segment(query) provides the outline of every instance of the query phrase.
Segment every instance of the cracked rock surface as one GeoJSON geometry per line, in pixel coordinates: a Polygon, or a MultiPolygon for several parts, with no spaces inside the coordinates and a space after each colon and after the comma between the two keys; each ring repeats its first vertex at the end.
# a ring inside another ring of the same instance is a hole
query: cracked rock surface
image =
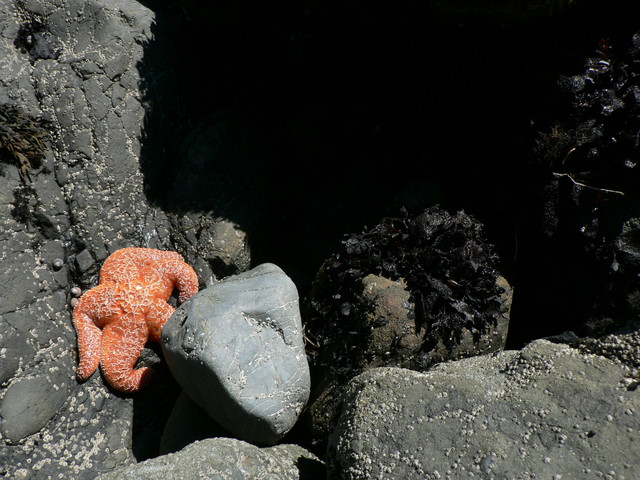
{"type": "Polygon", "coordinates": [[[108,255],[122,247],[137,246],[176,250],[176,244],[196,245],[188,252],[203,282],[216,279],[216,264],[222,257],[229,271],[238,268],[232,263],[240,254],[242,265],[249,263],[245,236],[232,225],[216,222],[191,211],[190,222],[200,225],[185,241],[187,216],[175,214],[173,220],[146,199],[140,161],[145,114],[140,66],[145,62],[146,47],[152,41],[153,12],[136,2],[127,0],[91,1],[0,0],[0,122],[8,128],[13,120],[4,113],[16,111],[48,132],[43,144],[44,157],[18,168],[5,160],[0,171],[0,435],[0,476],[11,478],[94,478],[100,473],[134,462],[141,452],[153,451],[153,446],[140,446],[133,433],[134,426],[149,424],[142,412],[162,418],[158,399],[143,393],[135,400],[115,394],[106,387],[98,373],[83,385],[76,382],[76,337],[71,323],[72,302],[83,292],[97,284],[99,268],[108,255]],[[223,236],[227,245],[212,251],[207,243],[223,236]]]}
{"type": "Polygon", "coordinates": [[[138,78],[135,67],[142,54],[141,42],[147,37],[152,16],[143,6],[115,2],[105,5],[94,2],[14,2],[0,1],[0,103],[18,106],[24,113],[49,121],[50,141],[40,168],[30,170],[31,183],[25,185],[16,170],[6,166],[0,180],[0,255],[3,267],[0,272],[0,351],[2,368],[0,394],[0,452],[2,472],[10,478],[44,478],[70,475],[76,478],[93,478],[97,473],[132,462],[132,401],[110,394],[98,376],[82,386],[75,379],[75,334],[71,325],[70,292],[80,264],[86,279],[97,272],[94,263],[105,259],[109,252],[136,238],[149,211],[142,198],[142,184],[135,164],[139,147],[140,121],[143,111],[137,91],[138,78]],[[29,49],[19,48],[24,35],[32,35],[29,49]],[[78,251],[87,252],[73,262],[78,251]]]}

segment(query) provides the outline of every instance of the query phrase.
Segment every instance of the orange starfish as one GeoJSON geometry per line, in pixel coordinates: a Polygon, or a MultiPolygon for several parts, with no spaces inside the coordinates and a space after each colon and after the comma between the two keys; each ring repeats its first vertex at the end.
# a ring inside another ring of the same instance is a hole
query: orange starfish
{"type": "Polygon", "coordinates": [[[148,339],[160,342],[162,328],[175,309],[167,303],[175,287],[180,291],[178,300],[181,304],[198,291],[198,279],[195,272],[178,253],[145,248],[126,248],[117,251],[107,258],[100,272],[100,283],[80,298],[74,310],[73,319],[78,338],[78,345],[80,360],[76,375],[82,381],[88,379],[100,365],[104,376],[111,386],[123,392],[136,392],[151,381],[153,371],[148,367],[133,369],[148,339]]]}

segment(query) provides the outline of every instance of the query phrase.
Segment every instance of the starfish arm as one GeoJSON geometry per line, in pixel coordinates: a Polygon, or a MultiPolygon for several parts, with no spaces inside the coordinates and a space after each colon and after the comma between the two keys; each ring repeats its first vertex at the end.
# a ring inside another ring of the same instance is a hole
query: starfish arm
{"type": "Polygon", "coordinates": [[[101,366],[103,374],[110,385],[117,390],[128,393],[135,392],[147,385],[151,380],[153,373],[152,369],[148,367],[134,369],[135,365],[141,354],[148,338],[148,328],[143,318],[128,315],[117,322],[105,326],[103,333],[101,366]]]}
{"type": "Polygon", "coordinates": [[[82,381],[87,380],[96,370],[100,362],[100,358],[102,339],[102,330],[94,323],[95,311],[95,302],[99,296],[99,292],[94,291],[90,291],[81,297],[73,312],[73,322],[77,333],[77,337],[79,356],[80,361],[77,370],[77,376],[82,381]]]}
{"type": "Polygon", "coordinates": [[[91,376],[100,364],[105,378],[115,389],[126,392],[136,392],[151,380],[153,370],[146,368],[135,369],[135,365],[148,339],[160,342],[163,326],[175,310],[167,302],[175,288],[179,291],[179,303],[184,302],[198,291],[199,284],[196,272],[187,264],[179,253],[145,248],[125,248],[113,253],[104,263],[100,276],[100,284],[85,294],[80,300],[74,312],[74,325],[78,333],[78,345],[80,360],[78,368],[78,376],[82,381],[91,376]]]}
{"type": "Polygon", "coordinates": [[[165,301],[161,299],[157,299],[152,304],[149,309],[146,319],[146,322],[149,329],[149,339],[158,343],[161,343],[161,339],[162,329],[164,325],[175,311],[175,309],[165,301]]]}
{"type": "Polygon", "coordinates": [[[178,261],[167,261],[163,267],[163,272],[170,280],[179,292],[178,302],[182,303],[198,292],[199,283],[197,275],[192,267],[182,260],[178,261]]]}

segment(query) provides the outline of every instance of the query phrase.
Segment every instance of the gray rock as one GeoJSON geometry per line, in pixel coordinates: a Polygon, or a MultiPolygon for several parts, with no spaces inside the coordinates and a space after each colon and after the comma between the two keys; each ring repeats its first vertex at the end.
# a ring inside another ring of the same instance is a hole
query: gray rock
{"type": "Polygon", "coordinates": [[[1,341],[0,356],[0,384],[3,384],[13,377],[18,369],[21,357],[29,347],[24,335],[20,332],[6,323],[3,316],[0,315],[0,337],[1,341]]]}
{"type": "MultiPolygon", "coordinates": [[[[500,314],[495,316],[495,324],[490,324],[481,334],[476,335],[466,327],[461,327],[458,341],[448,346],[441,339],[427,350],[424,346],[425,335],[428,330],[427,325],[419,325],[415,320],[415,307],[404,280],[394,281],[375,275],[367,275],[362,281],[362,298],[370,308],[359,321],[368,326],[369,334],[366,339],[359,338],[361,352],[359,359],[360,368],[365,369],[383,366],[396,366],[418,369],[417,357],[424,366],[448,360],[499,351],[504,348],[508,331],[510,311],[513,294],[513,290],[503,276],[497,276],[496,283],[502,287],[503,292],[500,298],[500,314]]],[[[341,386],[334,375],[320,375],[316,387],[321,393],[310,403],[305,420],[317,438],[325,437],[329,430],[335,423],[339,410],[339,393],[341,386]]]]}
{"type": "Polygon", "coordinates": [[[15,443],[41,430],[59,410],[67,399],[70,388],[70,377],[67,372],[62,371],[59,366],[54,364],[40,367],[44,373],[21,379],[9,386],[6,390],[0,406],[0,416],[2,420],[0,427],[2,437],[10,442],[15,443]]]}
{"type": "Polygon", "coordinates": [[[310,378],[303,342],[297,290],[292,281],[276,265],[264,264],[249,271],[226,279],[200,292],[178,308],[163,329],[163,349],[167,363],[178,382],[192,399],[223,427],[237,437],[254,443],[267,445],[275,443],[292,428],[308,398],[310,378]]]}
{"type": "Polygon", "coordinates": [[[0,103],[18,107],[31,118],[42,117],[49,121],[48,130],[56,133],[47,142],[40,168],[32,167],[29,184],[24,183],[13,165],[4,165],[0,181],[0,255],[3,267],[0,272],[0,398],[2,419],[0,445],[1,471],[9,478],[95,478],[96,474],[131,462],[133,400],[118,397],[106,390],[99,375],[80,386],[75,379],[75,335],[67,302],[70,277],[74,274],[73,247],[81,244],[89,256],[100,260],[125,237],[132,243],[137,239],[140,224],[149,211],[144,198],[136,151],[142,127],[142,104],[138,88],[140,80],[135,64],[143,60],[143,43],[150,40],[151,11],[135,2],[119,1],[108,3],[74,0],[66,2],[0,0],[0,103]],[[121,134],[117,143],[107,141],[117,134],[105,132],[109,117],[99,110],[103,99],[110,99],[114,83],[122,84],[128,76],[134,78],[125,94],[138,104],[125,106],[136,121],[124,114],[125,105],[116,106],[123,117],[109,125],[121,134]],[[93,78],[82,78],[78,66],[92,55],[99,56],[93,78]],[[19,46],[33,26],[42,30],[34,33],[32,46],[25,50],[19,46]],[[126,216],[126,228],[119,229],[113,220],[126,216]],[[116,52],[127,54],[126,71],[117,56],[116,52]],[[126,202],[132,201],[136,211],[128,216],[121,211],[133,210],[126,202]],[[120,80],[107,74],[120,68],[120,80]]]}
{"type": "Polygon", "coordinates": [[[442,364],[425,373],[395,368],[372,369],[355,378],[349,385],[343,398],[344,411],[329,441],[327,464],[333,478],[586,478],[635,478],[640,461],[640,398],[635,390],[627,388],[629,369],[602,357],[583,353],[570,347],[539,340],[519,351],[510,351],[442,364]]]}
{"type": "Polygon", "coordinates": [[[75,260],[76,267],[80,273],[84,273],[90,269],[95,263],[94,259],[89,250],[85,249],[76,255],[75,260]]]}
{"type": "Polygon", "coordinates": [[[53,265],[53,261],[62,259],[65,255],[64,244],[60,241],[55,240],[53,241],[49,241],[42,245],[40,252],[44,263],[49,264],[53,266],[55,270],[62,268],[64,265],[64,260],[62,265],[57,266],[53,265]]]}
{"type": "Polygon", "coordinates": [[[180,216],[171,213],[169,217],[173,232],[173,240],[183,254],[184,258],[194,269],[203,283],[208,286],[212,285],[217,279],[216,273],[221,276],[226,276],[239,273],[248,269],[250,265],[250,252],[248,246],[246,233],[239,228],[235,223],[225,220],[214,220],[211,215],[187,214],[180,216]]]}
{"type": "Polygon", "coordinates": [[[100,476],[97,480],[154,480],[158,479],[173,480],[194,479],[199,478],[227,480],[255,479],[284,480],[322,480],[326,478],[324,465],[315,455],[296,445],[286,444],[265,448],[260,448],[236,439],[226,438],[215,438],[195,442],[179,452],[158,457],[100,476]]]}
{"type": "MultiPolygon", "coordinates": [[[[107,5],[96,2],[71,1],[60,4],[35,0],[29,3],[46,27],[44,34],[53,41],[59,54],[52,58],[40,59],[9,75],[26,75],[30,78],[38,101],[30,103],[18,102],[20,106],[43,116],[57,133],[51,145],[57,155],[55,165],[36,182],[40,190],[47,185],[58,191],[56,209],[50,203],[42,204],[43,214],[53,219],[62,218],[67,222],[54,229],[58,234],[71,227],[73,236],[100,262],[121,242],[138,238],[141,220],[151,211],[144,197],[143,184],[137,160],[140,154],[140,135],[144,110],[138,88],[140,78],[136,65],[144,57],[143,43],[151,38],[152,12],[136,2],[120,1],[107,5]],[[131,76],[138,80],[127,88],[127,99],[113,106],[113,84],[125,85],[131,76]]],[[[25,59],[14,46],[8,55],[19,63],[25,59]]]]}
{"type": "Polygon", "coordinates": [[[221,427],[199,406],[187,395],[183,391],[179,396],[167,421],[162,436],[159,450],[160,454],[173,453],[198,440],[217,437],[231,437],[231,435],[221,427]]]}
{"type": "MultiPolygon", "coordinates": [[[[0,400],[4,417],[0,433],[0,477],[37,479],[60,478],[92,479],[101,472],[133,462],[135,453],[153,450],[139,445],[151,436],[141,430],[139,413],[136,436],[132,435],[133,399],[120,397],[106,388],[99,373],[80,386],[76,380],[76,340],[68,301],[74,299],[69,289],[75,285],[85,291],[98,283],[97,270],[108,255],[124,245],[171,249],[175,233],[167,215],[146,198],[141,142],[145,120],[145,101],[151,101],[149,66],[166,76],[166,65],[159,62],[167,52],[154,43],[163,35],[157,23],[153,35],[154,13],[134,0],[53,2],[46,0],[0,0],[0,122],[12,123],[3,113],[19,107],[25,118],[52,134],[43,140],[44,158],[32,165],[28,183],[13,164],[0,164],[0,286],[0,400]],[[17,398],[26,392],[32,400],[22,412],[17,398]],[[162,55],[149,57],[153,48],[162,55]],[[59,370],[52,375],[52,361],[59,370]]],[[[152,412],[157,425],[163,400],[169,409],[172,396],[149,396],[142,392],[136,396],[137,412],[152,412]]],[[[242,252],[242,234],[233,251],[242,252]]],[[[198,224],[199,213],[190,213],[189,219],[198,224]]],[[[163,109],[162,115],[172,116],[172,112],[163,109]]]]}
{"type": "Polygon", "coordinates": [[[631,368],[632,372],[630,377],[635,379],[636,385],[640,382],[640,321],[636,320],[633,330],[628,332],[608,335],[597,338],[589,338],[579,339],[576,343],[577,348],[583,351],[600,355],[613,360],[631,368]]]}

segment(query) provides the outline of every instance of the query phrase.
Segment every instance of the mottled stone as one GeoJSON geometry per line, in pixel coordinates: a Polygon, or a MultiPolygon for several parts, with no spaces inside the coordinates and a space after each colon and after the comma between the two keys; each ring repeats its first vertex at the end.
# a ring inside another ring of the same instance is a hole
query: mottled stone
{"type": "Polygon", "coordinates": [[[236,223],[226,220],[215,219],[210,215],[203,215],[190,213],[181,216],[170,214],[169,216],[174,232],[174,239],[185,259],[196,271],[203,284],[207,286],[212,285],[217,280],[217,276],[226,276],[239,273],[248,269],[250,265],[250,252],[247,241],[247,235],[236,223]]]}
{"type": "Polygon", "coordinates": [[[46,368],[42,365],[43,373],[30,377],[24,378],[11,385],[6,391],[0,405],[0,416],[2,420],[0,428],[3,438],[11,442],[15,443],[40,430],[58,411],[67,399],[70,388],[70,379],[68,374],[54,365],[50,365],[46,368]]]}
{"type": "Polygon", "coordinates": [[[168,364],[177,381],[192,399],[225,429],[239,438],[258,444],[273,444],[291,429],[307,400],[309,393],[309,371],[303,344],[297,289],[281,269],[272,264],[263,264],[249,271],[226,279],[200,292],[176,310],[163,329],[163,350],[168,364]]]}
{"type": "Polygon", "coordinates": [[[227,480],[246,480],[259,479],[282,480],[322,480],[326,478],[324,465],[316,456],[299,446],[292,444],[284,444],[266,448],[260,448],[236,439],[228,438],[215,438],[195,442],[179,452],[161,456],[100,476],[97,480],[176,480],[201,478],[227,480]]]}
{"type": "Polygon", "coordinates": [[[327,462],[331,478],[361,479],[381,477],[411,479],[438,478],[516,478],[635,478],[635,466],[640,465],[640,399],[635,390],[627,387],[630,369],[599,356],[584,354],[573,348],[539,339],[520,351],[509,351],[441,364],[424,373],[398,368],[378,368],[367,371],[350,381],[342,399],[344,408],[334,432],[330,435],[327,462]]]}
{"type": "Polygon", "coordinates": [[[92,282],[92,266],[107,256],[106,247],[136,238],[144,219],[145,227],[154,228],[157,223],[144,199],[138,159],[144,109],[139,91],[141,77],[137,66],[144,57],[144,43],[151,40],[152,11],[133,0],[100,1],[70,0],[65,2],[0,0],[0,103],[17,108],[52,135],[44,141],[44,157],[30,169],[31,181],[25,186],[14,165],[4,165],[0,181],[0,286],[0,388],[1,410],[0,469],[6,478],[59,478],[92,479],[103,471],[131,462],[133,400],[117,397],[104,388],[99,377],[79,385],[75,379],[75,340],[68,303],[70,286],[92,282]],[[110,103],[114,84],[120,84],[128,77],[130,82],[124,95],[132,100],[126,114],[109,123],[101,104],[110,103]],[[96,67],[90,78],[77,68],[84,61],[93,61],[96,67]],[[107,76],[109,72],[122,72],[121,78],[107,76]],[[125,63],[118,55],[124,52],[128,58],[125,63]],[[85,279],[78,278],[81,271],[87,271],[85,279]],[[105,133],[110,126],[116,132],[105,133]]]}

